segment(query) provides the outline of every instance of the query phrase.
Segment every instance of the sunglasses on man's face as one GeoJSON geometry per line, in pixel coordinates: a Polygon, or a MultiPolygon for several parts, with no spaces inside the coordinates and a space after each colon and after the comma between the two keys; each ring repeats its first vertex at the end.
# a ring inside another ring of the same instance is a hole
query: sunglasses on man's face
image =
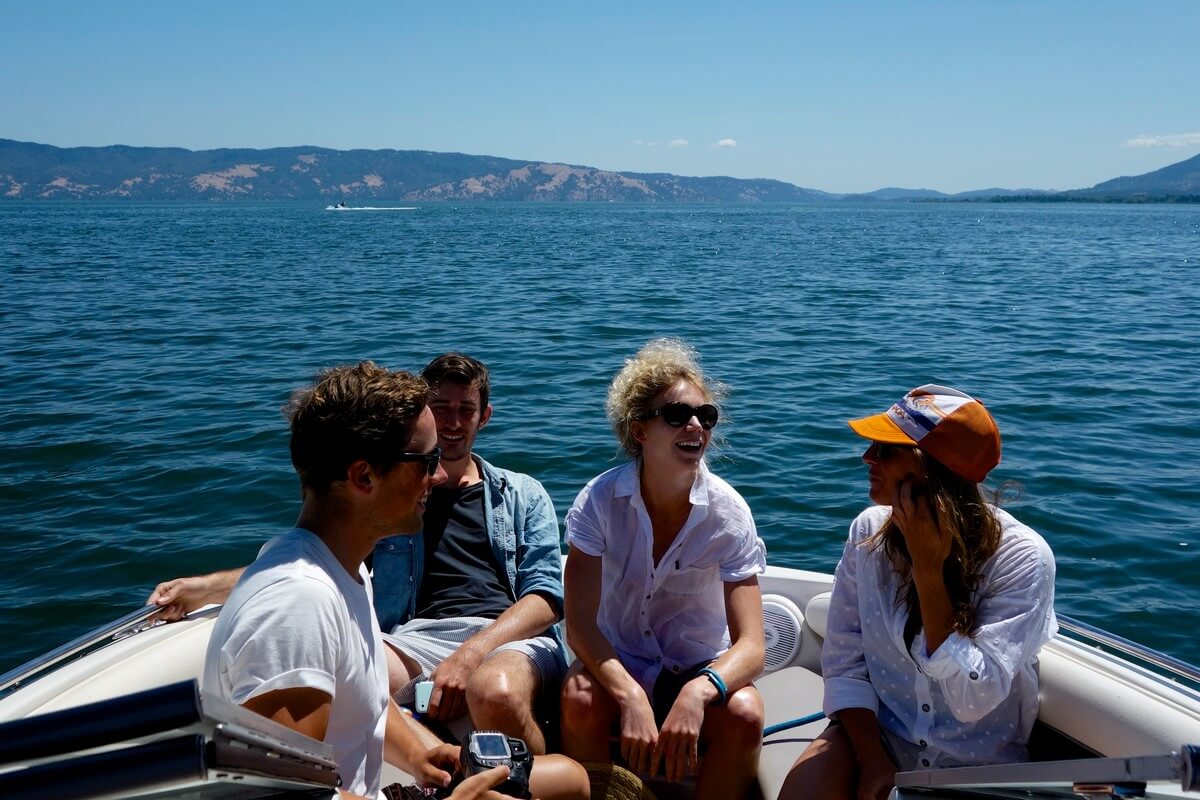
{"type": "Polygon", "coordinates": [[[697,408],[681,402],[674,402],[666,404],[643,415],[641,419],[646,420],[660,416],[669,425],[673,427],[682,427],[694,417],[698,420],[703,429],[710,430],[718,423],[719,413],[717,408],[710,404],[703,404],[697,408]]]}
{"type": "Polygon", "coordinates": [[[436,473],[443,450],[439,447],[435,447],[432,451],[425,453],[402,452],[394,456],[394,461],[399,462],[423,462],[427,475],[432,476],[436,473]]]}

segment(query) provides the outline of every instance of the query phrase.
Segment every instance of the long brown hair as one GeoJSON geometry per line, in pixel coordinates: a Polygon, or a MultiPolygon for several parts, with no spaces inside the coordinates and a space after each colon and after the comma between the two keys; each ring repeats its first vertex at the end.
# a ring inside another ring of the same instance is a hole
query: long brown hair
{"type": "MultiPolygon", "coordinates": [[[[1001,535],[1001,525],[984,498],[980,486],[958,475],[918,449],[918,453],[925,466],[928,497],[938,528],[952,536],[951,550],[943,566],[943,577],[954,612],[953,630],[965,636],[971,636],[975,623],[977,608],[976,592],[981,578],[982,566],[998,551],[1001,535]]],[[[897,589],[896,605],[906,607],[913,636],[920,627],[920,608],[916,588],[912,578],[912,563],[903,534],[890,516],[883,526],[867,543],[869,547],[882,549],[901,581],[897,589]]],[[[998,489],[993,499],[997,504],[1007,485],[998,489]]]]}

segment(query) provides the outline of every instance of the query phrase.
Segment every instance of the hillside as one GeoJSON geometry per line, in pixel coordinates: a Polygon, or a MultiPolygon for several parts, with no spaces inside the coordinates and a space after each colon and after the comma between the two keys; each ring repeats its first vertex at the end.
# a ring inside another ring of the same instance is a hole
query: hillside
{"type": "Polygon", "coordinates": [[[949,194],[930,189],[883,188],[866,194],[835,195],[776,180],[681,176],[665,173],[614,172],[591,167],[454,153],[390,150],[338,150],[310,146],[257,149],[195,150],[122,146],[63,148],[0,138],[0,198],[209,202],[293,200],[311,202],[381,203],[407,201],[623,201],[801,203],[826,201],[1021,202],[1200,202],[1200,155],[1140,176],[1114,178],[1086,189],[1057,192],[1040,190],[990,188],[949,194]]]}
{"type": "Polygon", "coordinates": [[[612,172],[589,167],[430,151],[364,150],[342,151],[316,147],[192,151],[180,148],[146,148],[122,146],[65,148],[0,139],[0,197],[11,199],[103,199],[200,201],[275,200],[375,202],[420,200],[663,201],[710,202],[811,202],[829,198],[828,194],[777,181],[612,172]]]}
{"type": "Polygon", "coordinates": [[[1200,196],[1200,154],[1188,159],[1139,176],[1120,177],[1099,183],[1089,189],[1075,190],[1066,194],[1082,197],[1098,196],[1103,197],[1177,197],[1200,196]]]}

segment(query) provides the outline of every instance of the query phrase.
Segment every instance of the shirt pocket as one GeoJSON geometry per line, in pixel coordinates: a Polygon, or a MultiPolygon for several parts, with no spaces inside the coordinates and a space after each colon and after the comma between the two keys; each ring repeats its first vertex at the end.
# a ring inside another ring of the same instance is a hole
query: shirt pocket
{"type": "Polygon", "coordinates": [[[685,596],[698,595],[710,589],[719,581],[717,566],[704,567],[694,566],[692,567],[683,567],[677,570],[672,569],[662,584],[661,591],[673,595],[685,596]]]}

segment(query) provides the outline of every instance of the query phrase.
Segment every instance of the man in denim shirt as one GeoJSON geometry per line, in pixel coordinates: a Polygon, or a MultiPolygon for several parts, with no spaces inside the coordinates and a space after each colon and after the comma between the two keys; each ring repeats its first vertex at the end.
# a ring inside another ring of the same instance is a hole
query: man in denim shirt
{"type": "MultiPolygon", "coordinates": [[[[411,701],[416,682],[426,677],[434,682],[428,715],[462,735],[467,711],[474,728],[498,730],[524,739],[533,753],[545,753],[545,739],[536,721],[534,705],[539,696],[555,697],[565,668],[564,650],[553,626],[561,616],[563,593],[558,523],[553,506],[542,485],[532,477],[494,467],[471,452],[475,437],[491,418],[489,375],[482,362],[460,353],[448,353],[435,358],[421,373],[436,392],[432,402],[447,481],[427,502],[422,536],[390,536],[374,546],[374,603],[387,648],[390,689],[403,704],[411,701]]],[[[242,570],[233,570],[160,583],[148,601],[164,607],[163,618],[175,618],[206,603],[223,602],[242,570]]]]}
{"type": "Polygon", "coordinates": [[[545,752],[545,741],[534,717],[534,701],[540,694],[556,695],[565,667],[563,649],[552,626],[562,616],[561,560],[557,519],[552,503],[541,484],[530,476],[496,468],[471,452],[475,438],[491,417],[489,371],[480,361],[456,352],[436,357],[421,373],[436,393],[431,401],[448,481],[428,500],[422,537],[392,537],[379,543],[374,552],[375,603],[385,641],[399,658],[391,659],[389,680],[402,703],[409,700],[415,680],[426,677],[434,681],[428,716],[449,724],[468,711],[474,728],[499,730],[524,739],[535,754],[545,752]]]}

